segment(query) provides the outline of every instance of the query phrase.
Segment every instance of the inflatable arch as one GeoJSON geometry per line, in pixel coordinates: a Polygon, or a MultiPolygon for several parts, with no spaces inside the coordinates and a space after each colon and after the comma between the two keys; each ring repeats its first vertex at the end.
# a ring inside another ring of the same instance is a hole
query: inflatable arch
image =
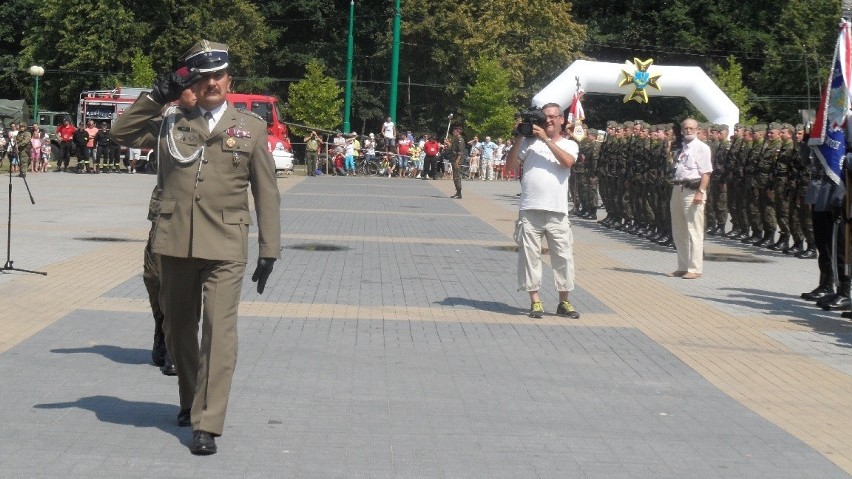
{"type": "MultiPolygon", "coordinates": [[[[644,89],[648,96],[678,96],[688,99],[711,123],[726,124],[733,130],[733,125],[739,121],[739,109],[699,67],[671,66],[662,66],[652,65],[646,70],[650,76],[660,75],[658,80],[659,90],[651,88],[644,89]]],[[[632,84],[618,86],[626,76],[621,71],[634,72],[634,65],[630,63],[620,64],[578,60],[532,98],[533,105],[540,107],[549,102],[559,103],[564,109],[569,107],[577,90],[577,80],[584,92],[629,95],[634,88],[632,84]]]]}

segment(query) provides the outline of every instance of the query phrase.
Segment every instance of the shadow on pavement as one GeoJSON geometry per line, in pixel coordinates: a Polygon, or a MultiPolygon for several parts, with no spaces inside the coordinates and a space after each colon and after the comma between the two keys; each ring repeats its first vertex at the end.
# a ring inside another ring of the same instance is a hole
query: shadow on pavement
{"type": "Polygon", "coordinates": [[[81,398],[72,402],[37,404],[32,407],[39,409],[60,409],[77,408],[92,411],[101,422],[131,426],[141,428],[154,427],[174,436],[188,447],[191,440],[191,433],[182,434],[181,428],[177,426],[176,418],[179,408],[173,404],[135,401],[129,401],[111,396],[90,396],[81,398]]]}
{"type": "Polygon", "coordinates": [[[484,301],[466,298],[456,297],[448,297],[441,301],[438,301],[434,303],[442,306],[467,306],[474,309],[490,312],[512,314],[525,313],[527,311],[516,306],[509,305],[505,303],[492,301],[484,301]]]}
{"type": "Polygon", "coordinates": [[[792,322],[812,329],[815,333],[832,336],[842,347],[852,347],[852,324],[840,317],[841,311],[824,311],[812,302],[771,291],[748,288],[720,288],[719,291],[726,291],[732,293],[727,296],[731,299],[702,297],[703,300],[738,306],[755,310],[755,314],[765,314],[791,317],[792,322]]]}
{"type": "Polygon", "coordinates": [[[100,355],[116,363],[132,365],[146,364],[150,364],[150,350],[130,348],[125,348],[108,345],[96,345],[96,346],[76,348],[68,348],[52,349],[51,352],[61,354],[76,354],[83,353],[100,355]]]}

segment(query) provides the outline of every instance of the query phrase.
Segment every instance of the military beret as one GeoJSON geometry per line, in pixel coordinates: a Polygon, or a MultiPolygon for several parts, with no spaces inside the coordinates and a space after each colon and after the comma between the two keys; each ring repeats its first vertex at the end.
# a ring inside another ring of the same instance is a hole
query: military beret
{"type": "Polygon", "coordinates": [[[778,122],[770,122],[768,126],[768,130],[780,130],[782,125],[778,122]]]}
{"type": "Polygon", "coordinates": [[[780,129],[784,129],[789,131],[791,132],[795,131],[794,126],[788,123],[782,123],[780,129]]]}
{"type": "Polygon", "coordinates": [[[228,46],[225,44],[213,42],[206,40],[200,40],[193,45],[182,57],[182,61],[187,69],[193,69],[201,73],[208,73],[227,69],[229,64],[228,46]]]}
{"type": "Polygon", "coordinates": [[[719,130],[719,125],[717,124],[711,124],[709,128],[710,131],[713,132],[718,132],[719,130]]]}
{"type": "Polygon", "coordinates": [[[764,132],[768,129],[766,124],[759,123],[761,124],[755,124],[752,128],[752,132],[764,132]]]}
{"type": "Polygon", "coordinates": [[[587,132],[588,135],[591,136],[597,136],[597,130],[595,129],[589,128],[587,132]]]}
{"type": "Polygon", "coordinates": [[[795,127],[795,131],[805,131],[805,126],[802,124],[797,124],[795,127]]]}
{"type": "Polygon", "coordinates": [[[668,131],[673,131],[674,129],[674,124],[672,123],[669,123],[665,124],[665,130],[668,131]]]}
{"type": "Polygon", "coordinates": [[[649,127],[649,131],[653,133],[658,131],[658,126],[656,125],[652,125],[649,127]]]}
{"type": "Polygon", "coordinates": [[[626,128],[632,128],[634,124],[632,121],[626,121],[623,123],[623,127],[626,128]]]}
{"type": "Polygon", "coordinates": [[[718,127],[718,131],[721,132],[725,132],[729,130],[729,128],[727,124],[719,124],[718,127]]]}
{"type": "Polygon", "coordinates": [[[616,123],[615,128],[616,129],[624,129],[624,125],[620,123],[616,123]]]}
{"type": "Polygon", "coordinates": [[[613,120],[609,120],[611,121],[607,121],[606,126],[608,128],[614,128],[617,126],[617,122],[613,120]]]}

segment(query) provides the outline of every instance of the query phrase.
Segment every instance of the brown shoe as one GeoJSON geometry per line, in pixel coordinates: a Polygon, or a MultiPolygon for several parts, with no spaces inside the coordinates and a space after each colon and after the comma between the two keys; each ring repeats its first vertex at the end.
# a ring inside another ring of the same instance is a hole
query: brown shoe
{"type": "Polygon", "coordinates": [[[667,276],[669,277],[682,277],[686,275],[687,273],[687,271],[675,271],[671,273],[668,273],[667,276]]]}
{"type": "Polygon", "coordinates": [[[702,273],[696,273],[691,272],[684,274],[681,279],[697,279],[702,277],[702,273]]]}

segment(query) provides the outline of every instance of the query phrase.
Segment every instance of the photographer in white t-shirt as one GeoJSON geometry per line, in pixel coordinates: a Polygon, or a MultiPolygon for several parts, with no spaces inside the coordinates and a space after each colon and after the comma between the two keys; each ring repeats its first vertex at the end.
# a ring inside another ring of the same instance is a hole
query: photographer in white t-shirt
{"type": "Polygon", "coordinates": [[[519,287],[529,293],[531,304],[530,318],[542,318],[544,313],[539,292],[541,281],[541,238],[547,237],[556,286],[559,296],[559,304],[556,310],[557,315],[575,319],[580,317],[569,300],[569,292],[574,289],[573,239],[568,214],[568,183],[571,168],[575,162],[579,151],[577,143],[562,136],[564,117],[561,106],[555,103],[549,103],[542,106],[543,126],[532,124],[532,137],[525,137],[517,134],[507,157],[507,169],[513,172],[523,159],[522,193],[520,200],[519,214],[514,237],[519,246],[518,277],[519,287]]]}

